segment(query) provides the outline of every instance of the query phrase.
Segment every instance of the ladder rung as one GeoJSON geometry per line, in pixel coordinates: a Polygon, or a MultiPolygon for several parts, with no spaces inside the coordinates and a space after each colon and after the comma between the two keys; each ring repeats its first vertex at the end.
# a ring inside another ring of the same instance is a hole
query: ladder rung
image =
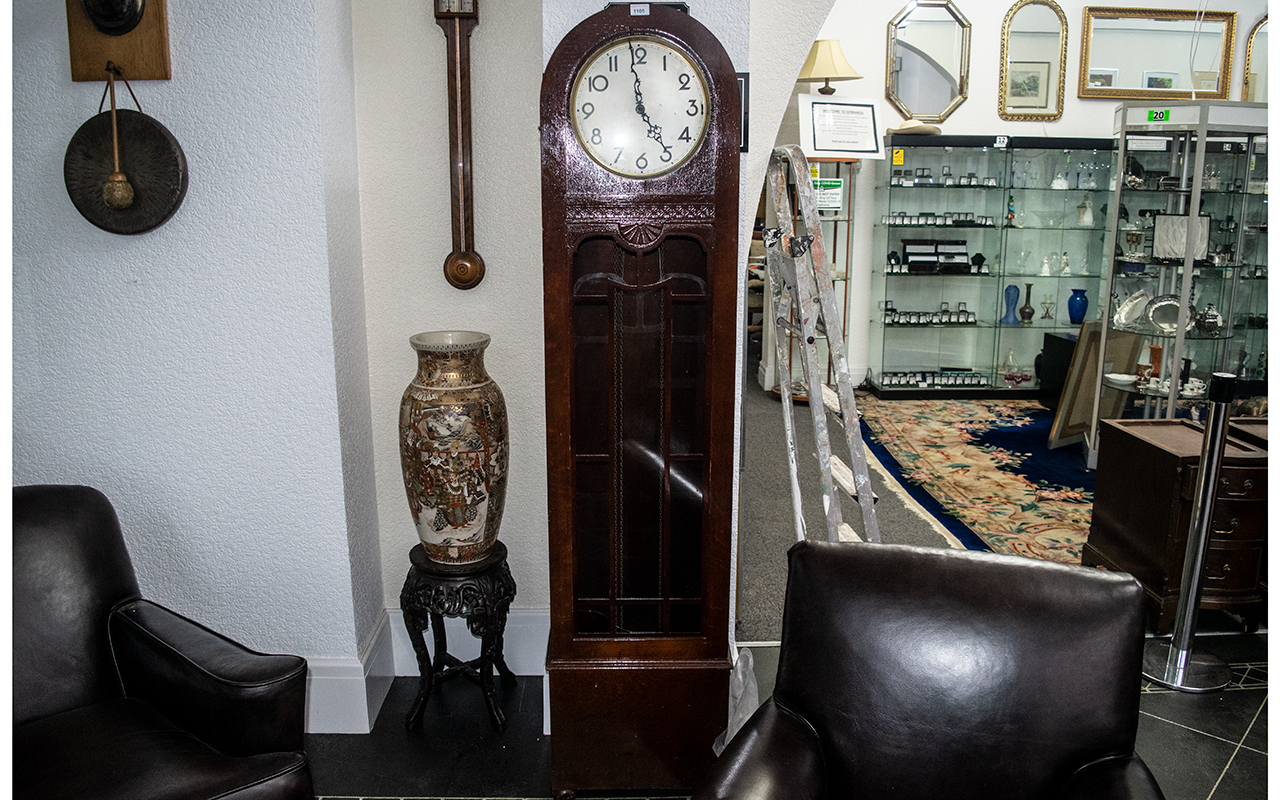
{"type": "MultiPolygon", "coordinates": [[[[853,474],[851,470],[840,458],[833,454],[831,458],[832,479],[852,498],[857,499],[857,493],[856,486],[853,474]]],[[[874,502],[878,501],[878,496],[873,493],[872,498],[874,502]]]]}
{"type": "Polygon", "coordinates": [[[829,386],[823,383],[822,388],[822,393],[824,406],[830,411],[838,415],[842,412],[838,394],[829,386]]]}
{"type": "Polygon", "coordinates": [[[849,524],[842,522],[838,528],[839,541],[843,542],[861,542],[863,541],[849,524]]]}

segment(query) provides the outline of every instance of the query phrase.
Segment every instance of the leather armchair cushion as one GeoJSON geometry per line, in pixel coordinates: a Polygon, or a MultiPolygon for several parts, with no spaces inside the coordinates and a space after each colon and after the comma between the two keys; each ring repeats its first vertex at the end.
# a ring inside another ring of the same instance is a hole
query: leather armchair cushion
{"type": "Polygon", "coordinates": [[[58,800],[205,800],[210,797],[256,800],[267,798],[314,798],[308,766],[302,753],[284,752],[241,758],[222,754],[190,734],[178,728],[141,701],[117,698],[17,726],[14,732],[14,796],[58,800]]]}
{"type": "Polygon", "coordinates": [[[13,489],[13,716],[16,724],[123,695],[107,641],[106,614],[121,601],[139,596],[139,590],[114,510],[105,496],[89,487],[26,486],[13,489]]]}
{"type": "Polygon", "coordinates": [[[701,788],[692,800],[723,800],[727,798],[759,800],[822,800],[826,797],[825,772],[821,743],[815,730],[806,720],[769,698],[757,710],[730,743],[717,762],[714,780],[701,788]]]}
{"type": "Polygon", "coordinates": [[[1164,800],[1164,796],[1148,768],[1136,752],[1133,756],[1105,759],[1088,764],[1078,770],[1069,783],[1063,795],[1063,800],[1164,800]]]}
{"type": "Polygon", "coordinates": [[[1013,556],[893,545],[804,542],[791,547],[776,698],[812,724],[825,748],[829,797],[871,796],[976,798],[1049,797],[1062,790],[1082,764],[1133,754],[1137,728],[1142,644],[1142,588],[1132,576],[1013,556]]]}
{"type": "Polygon", "coordinates": [[[131,600],[113,610],[108,620],[112,645],[126,695],[143,700],[171,720],[226,753],[236,755],[303,749],[306,661],[298,656],[260,654],[148,600],[131,600]]]}

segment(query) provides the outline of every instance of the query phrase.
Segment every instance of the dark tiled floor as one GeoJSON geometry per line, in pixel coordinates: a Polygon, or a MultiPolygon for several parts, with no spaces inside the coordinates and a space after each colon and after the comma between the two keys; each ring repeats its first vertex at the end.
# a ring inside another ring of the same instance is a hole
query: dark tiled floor
{"type": "MultiPolygon", "coordinates": [[[[503,706],[509,725],[504,733],[491,729],[478,687],[458,680],[437,688],[427,707],[423,731],[405,732],[402,718],[416,688],[416,678],[397,678],[372,733],[365,735],[308,735],[307,742],[317,793],[322,800],[433,798],[548,798],[550,782],[550,745],[541,732],[542,686],[540,678],[520,677],[516,687],[504,693],[503,706]]],[[[1226,691],[1204,694],[1187,694],[1144,683],[1137,749],[1157,778],[1168,800],[1260,800],[1267,796],[1267,635],[1206,635],[1197,638],[1196,650],[1216,654],[1232,665],[1236,680],[1226,691]]],[[[756,648],[757,673],[776,669],[776,660],[768,648],[756,648]]],[[[771,673],[761,681],[762,698],[773,683],[771,673]]]]}

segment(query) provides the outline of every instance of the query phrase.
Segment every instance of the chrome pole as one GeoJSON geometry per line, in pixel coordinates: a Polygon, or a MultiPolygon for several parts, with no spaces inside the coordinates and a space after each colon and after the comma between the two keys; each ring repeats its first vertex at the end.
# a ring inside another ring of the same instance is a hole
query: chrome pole
{"type": "Polygon", "coordinates": [[[1204,566],[1216,489],[1226,437],[1228,412],[1235,393],[1236,376],[1228,373],[1213,373],[1207,393],[1210,409],[1199,464],[1199,471],[1173,633],[1170,640],[1156,639],[1148,640],[1144,648],[1143,673],[1146,678],[1167,687],[1188,692],[1208,692],[1222,689],[1231,682],[1230,667],[1218,657],[1205,653],[1193,654],[1193,641],[1200,602],[1204,566]]]}

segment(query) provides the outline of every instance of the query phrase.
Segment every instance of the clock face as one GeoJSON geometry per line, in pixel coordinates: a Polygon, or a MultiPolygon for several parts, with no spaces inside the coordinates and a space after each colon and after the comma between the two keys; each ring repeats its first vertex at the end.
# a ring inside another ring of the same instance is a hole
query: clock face
{"type": "Polygon", "coordinates": [[[615,40],[592,54],[573,80],[570,100],[572,127],[579,142],[592,159],[608,171],[628,177],[645,178],[661,175],[678,167],[696,152],[706,133],[709,108],[706,78],[691,56],[676,44],[649,35],[615,40]]]}

